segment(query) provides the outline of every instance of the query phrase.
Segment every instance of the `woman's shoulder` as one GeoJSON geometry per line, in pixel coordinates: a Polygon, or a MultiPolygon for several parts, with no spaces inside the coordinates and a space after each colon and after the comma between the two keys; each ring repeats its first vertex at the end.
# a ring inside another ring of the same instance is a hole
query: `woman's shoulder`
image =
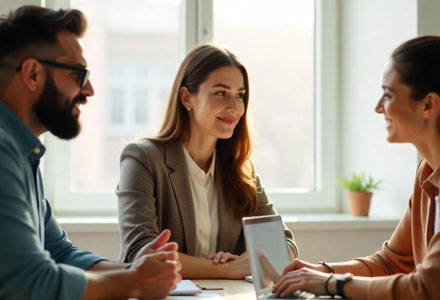
{"type": "Polygon", "coordinates": [[[153,139],[148,138],[144,138],[126,145],[122,153],[125,154],[129,153],[141,155],[145,154],[149,156],[155,158],[164,156],[165,152],[175,149],[176,147],[180,147],[180,143],[170,142],[164,142],[153,139]]]}
{"type": "Polygon", "coordinates": [[[139,155],[146,154],[149,156],[154,156],[161,155],[163,154],[165,150],[164,150],[167,145],[150,139],[145,138],[130,143],[125,146],[123,151],[122,152],[123,156],[125,154],[137,154],[139,155]]]}

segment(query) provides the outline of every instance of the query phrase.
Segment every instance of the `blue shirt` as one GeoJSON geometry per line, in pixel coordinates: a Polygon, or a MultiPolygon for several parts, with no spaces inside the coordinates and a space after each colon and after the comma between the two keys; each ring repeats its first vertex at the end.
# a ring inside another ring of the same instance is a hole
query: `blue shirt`
{"type": "Polygon", "coordinates": [[[86,287],[86,280],[84,271],[102,258],[89,252],[79,250],[73,246],[53,216],[49,202],[45,198],[39,164],[41,158],[45,152],[45,148],[24,123],[0,100],[0,299],[33,299],[37,300],[64,299],[81,299],[86,287]]]}

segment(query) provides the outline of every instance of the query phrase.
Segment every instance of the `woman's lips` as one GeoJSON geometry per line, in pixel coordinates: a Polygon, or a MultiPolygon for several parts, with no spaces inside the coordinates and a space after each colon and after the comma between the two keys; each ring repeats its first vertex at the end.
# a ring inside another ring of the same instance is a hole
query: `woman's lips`
{"type": "Polygon", "coordinates": [[[231,117],[218,117],[219,120],[224,123],[228,125],[233,125],[235,123],[236,119],[231,117]]]}
{"type": "Polygon", "coordinates": [[[392,121],[389,119],[385,119],[386,125],[386,127],[390,127],[392,125],[392,121]]]}

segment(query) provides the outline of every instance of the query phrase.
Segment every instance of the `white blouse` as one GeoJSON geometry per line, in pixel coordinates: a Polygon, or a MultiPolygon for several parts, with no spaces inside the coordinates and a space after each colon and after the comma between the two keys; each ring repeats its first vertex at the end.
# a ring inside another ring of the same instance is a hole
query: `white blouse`
{"type": "Polygon", "coordinates": [[[183,147],[189,175],[189,180],[193,199],[196,228],[196,257],[206,257],[209,253],[213,253],[217,250],[218,224],[219,223],[217,206],[218,196],[214,183],[214,177],[216,153],[214,152],[211,163],[207,173],[204,172],[194,161],[184,146],[183,147]]]}

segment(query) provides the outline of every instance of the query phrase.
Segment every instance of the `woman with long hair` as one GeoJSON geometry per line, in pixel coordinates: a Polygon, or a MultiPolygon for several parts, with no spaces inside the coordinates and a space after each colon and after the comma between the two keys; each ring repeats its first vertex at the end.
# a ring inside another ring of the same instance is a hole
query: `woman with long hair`
{"type": "Polygon", "coordinates": [[[412,143],[422,156],[417,171],[413,193],[406,212],[389,240],[384,243],[382,249],[371,256],[355,259],[348,262],[312,264],[299,260],[294,260],[284,271],[283,276],[274,288],[274,292],[279,296],[286,296],[299,289],[310,291],[316,294],[338,295],[352,299],[396,299],[400,300],[413,299],[440,299],[440,235],[439,231],[440,141],[440,36],[424,36],[407,41],[394,50],[383,72],[383,94],[376,107],[376,112],[385,116],[388,143],[412,143]]]}
{"type": "MultiPolygon", "coordinates": [[[[176,76],[171,92],[164,120],[158,135],[129,145],[122,151],[120,180],[117,190],[119,201],[119,219],[122,248],[120,259],[127,262],[133,261],[143,246],[154,238],[164,229],[171,229],[171,241],[177,242],[180,248],[180,260],[182,264],[182,276],[188,278],[242,278],[250,273],[241,224],[241,217],[276,214],[263,189],[250,161],[251,146],[246,117],[249,99],[249,86],[247,70],[230,51],[210,45],[203,45],[192,50],[183,61],[176,76]]],[[[285,227],[285,234],[292,258],[298,255],[292,232],[285,227]]]]}

